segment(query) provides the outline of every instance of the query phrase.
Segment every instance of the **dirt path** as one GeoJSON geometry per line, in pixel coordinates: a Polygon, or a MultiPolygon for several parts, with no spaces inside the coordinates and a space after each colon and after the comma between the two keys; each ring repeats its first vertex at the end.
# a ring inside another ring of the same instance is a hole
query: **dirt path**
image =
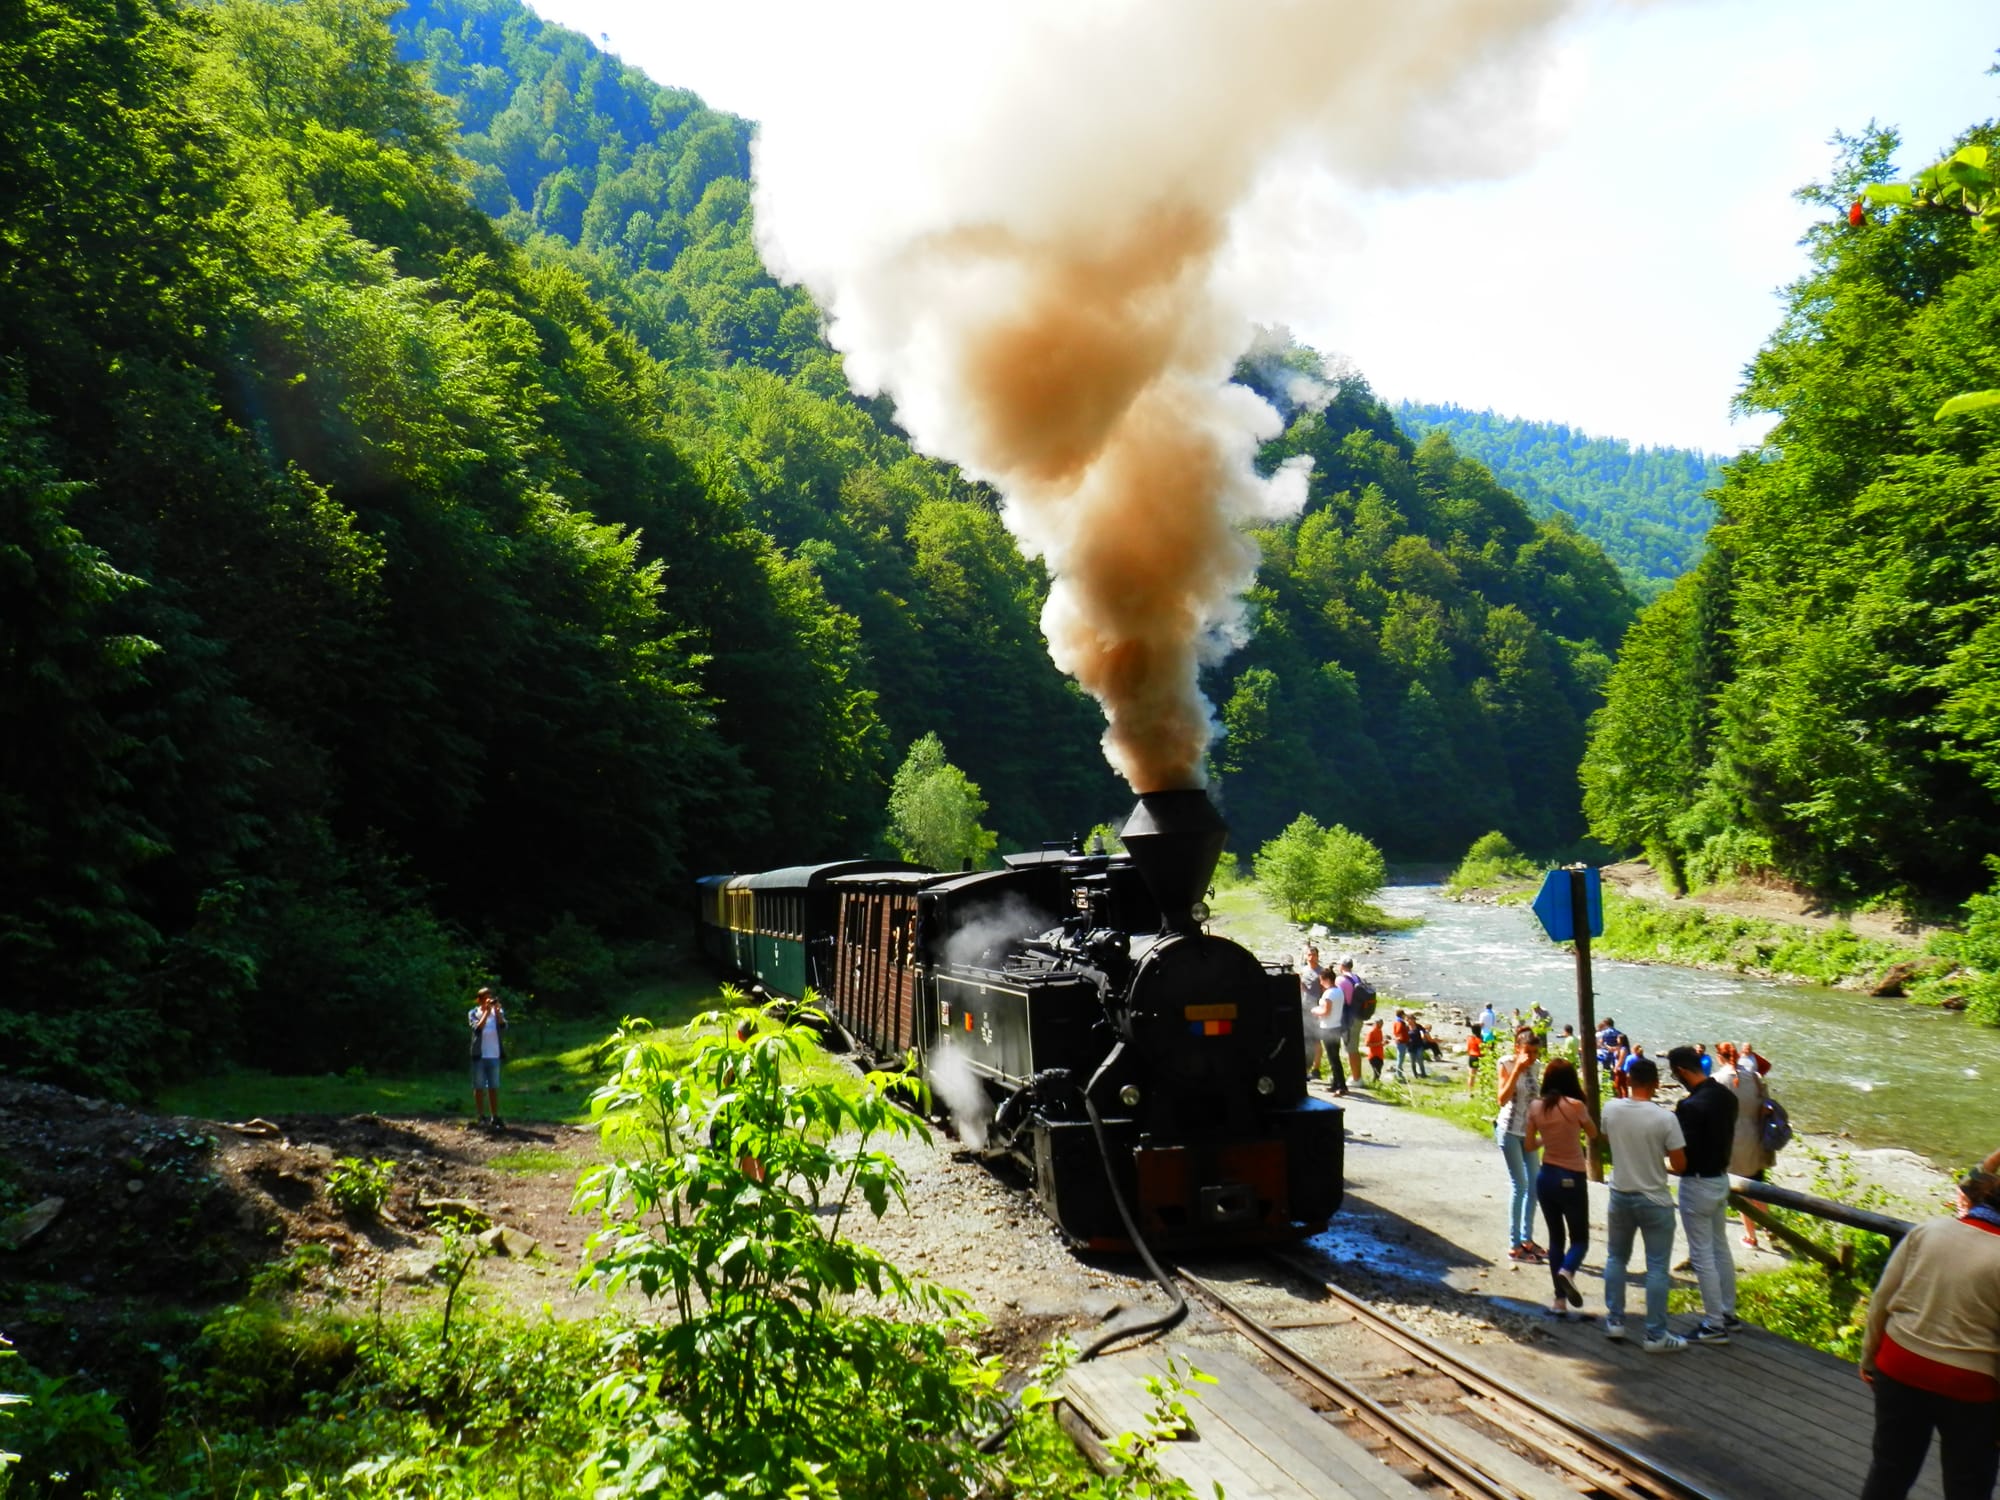
{"type": "MultiPolygon", "coordinates": [[[[434,1117],[287,1115],[238,1125],[146,1113],[0,1077],[0,1225],[18,1209],[54,1205],[45,1224],[14,1248],[0,1248],[0,1328],[32,1362],[55,1371],[75,1368],[94,1340],[138,1318],[215,1307],[242,1296],[254,1278],[274,1278],[294,1296],[333,1307],[413,1309],[437,1305],[441,1217],[448,1214],[504,1229],[503,1243],[480,1257],[466,1293],[476,1303],[586,1318],[607,1310],[604,1294],[576,1284],[592,1223],[571,1213],[575,1179],[599,1154],[595,1132],[570,1125],[531,1124],[493,1135],[434,1117]],[[328,1178],[346,1158],[390,1164],[391,1191],[378,1215],[347,1213],[333,1199],[328,1178]]],[[[981,1346],[1020,1368],[1060,1329],[1081,1332],[1148,1306],[1158,1295],[1115,1265],[1095,1266],[1073,1256],[1025,1196],[941,1137],[893,1147],[908,1176],[909,1204],[874,1222],[862,1211],[843,1227],[904,1267],[966,1291],[993,1323],[981,1346]]],[[[631,1292],[620,1299],[625,1311],[646,1315],[643,1301],[631,1292]]]]}

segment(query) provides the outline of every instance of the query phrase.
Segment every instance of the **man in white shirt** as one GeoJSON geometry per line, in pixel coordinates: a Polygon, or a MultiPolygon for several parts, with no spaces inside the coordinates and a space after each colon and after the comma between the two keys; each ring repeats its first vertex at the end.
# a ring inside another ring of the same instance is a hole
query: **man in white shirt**
{"type": "Polygon", "coordinates": [[[1627,1270],[1635,1235],[1643,1237],[1645,1254],[1646,1321],[1643,1347],[1647,1353],[1670,1353],[1686,1349],[1686,1340],[1671,1332],[1666,1319],[1676,1206],[1668,1184],[1668,1170],[1678,1174],[1686,1169],[1685,1139],[1675,1115],[1651,1102],[1658,1082],[1657,1066],[1649,1059],[1635,1058],[1627,1076],[1630,1096],[1605,1102],[1602,1109],[1602,1129],[1613,1156],[1605,1269],[1607,1338],[1623,1339],[1627,1270]]]}
{"type": "Polygon", "coordinates": [[[504,1011],[489,987],[478,990],[477,1003],[468,1013],[467,1020],[471,1035],[471,1057],[475,1106],[479,1127],[500,1130],[507,1128],[500,1114],[499,1075],[504,1051],[501,1037],[507,1025],[504,1011]]]}

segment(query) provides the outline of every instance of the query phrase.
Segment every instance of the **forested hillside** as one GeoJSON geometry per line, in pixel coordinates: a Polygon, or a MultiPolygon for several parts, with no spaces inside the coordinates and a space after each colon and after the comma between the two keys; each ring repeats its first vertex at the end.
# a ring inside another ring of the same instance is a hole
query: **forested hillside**
{"type": "MultiPolygon", "coordinates": [[[[1813,269],[1790,289],[1786,316],[1752,366],[1744,404],[1779,416],[1767,447],[1728,466],[1707,561],[1648,610],[1626,642],[1583,769],[1593,830],[1699,882],[1746,870],[1772,869],[1844,903],[1885,896],[1926,907],[1954,904],[1993,878],[1986,861],[2000,850],[2000,446],[1996,409],[1940,418],[1939,406],[1956,393],[2000,386],[1992,311],[2000,302],[2000,240],[1958,206],[1919,204],[1848,215],[1865,184],[1886,178],[1894,137],[1873,134],[1847,142],[1831,182],[1801,194],[1826,215],[1809,237],[1813,269]]],[[[1990,144],[1995,130],[1982,125],[1967,139],[1990,144]]]]}
{"type": "MultiPolygon", "coordinates": [[[[1226,806],[1236,827],[1260,840],[1275,833],[1299,807],[1367,833],[1401,854],[1436,858],[1459,852],[1482,832],[1498,827],[1533,849],[1557,849],[1582,833],[1569,777],[1616,642],[1632,617],[1632,601],[1605,555],[1561,516],[1539,521],[1480,464],[1461,457],[1441,433],[1413,445],[1363,383],[1349,379],[1323,408],[1299,410],[1266,459],[1311,455],[1311,500],[1300,522],[1264,533],[1256,637],[1231,663],[1217,695],[1227,735],[1217,752],[1226,806]]],[[[1279,381],[1249,376],[1277,401],[1279,381]]]]}
{"type": "MultiPolygon", "coordinates": [[[[1045,581],[1003,533],[993,496],[911,450],[878,406],[851,398],[807,299],[770,281],[750,238],[745,123],[706,110],[501,0],[394,7],[389,0],[31,0],[0,31],[0,716],[0,1066],[130,1092],[218,1057],[318,1068],[402,1061],[476,975],[498,973],[550,1004],[590,1003],[610,937],[677,932],[689,873],[864,850],[878,841],[889,770],[929,730],[982,788],[1002,836],[1024,844],[1120,814],[1127,801],[1098,754],[1098,710],[1049,666],[1036,624],[1045,581]]],[[[1268,456],[1315,455],[1311,513],[1267,535],[1259,640],[1211,684],[1230,734],[1215,755],[1242,844],[1306,809],[1373,834],[1399,853],[1448,852],[1497,822],[1531,847],[1575,833],[1578,728],[1630,604],[1601,554],[1561,523],[1542,523],[1438,437],[1415,449],[1358,382],[1323,410],[1302,410],[1268,456]]]]}
{"type": "Polygon", "coordinates": [[[1460,407],[1404,401],[1395,408],[1398,421],[1416,437],[1442,430],[1462,453],[1487,465],[1500,482],[1525,499],[1538,515],[1560,511],[1601,546],[1635,586],[1649,595],[1694,568],[1715,513],[1710,491],[1721,479],[1721,457],[1670,447],[1634,447],[1623,440],[1589,436],[1566,425],[1533,422],[1460,407]]]}

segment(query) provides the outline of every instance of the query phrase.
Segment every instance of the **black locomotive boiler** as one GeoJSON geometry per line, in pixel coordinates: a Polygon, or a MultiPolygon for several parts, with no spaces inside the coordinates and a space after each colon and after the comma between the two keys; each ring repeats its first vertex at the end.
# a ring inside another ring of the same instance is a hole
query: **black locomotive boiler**
{"type": "Polygon", "coordinates": [[[704,942],[714,956],[789,994],[810,983],[830,1016],[863,1048],[888,1061],[915,1054],[967,1138],[1019,1160],[1047,1214],[1073,1242],[1103,1250],[1130,1246],[1120,1195],[1140,1234],[1155,1244],[1182,1247],[1291,1239],[1321,1230],[1342,1201],[1344,1133],[1340,1107],[1308,1095],[1297,979],[1204,927],[1201,903],[1227,830],[1200,790],[1143,795],[1122,832],[1125,855],[1059,850],[1010,857],[999,871],[952,875],[862,861],[702,881],[704,942]]]}

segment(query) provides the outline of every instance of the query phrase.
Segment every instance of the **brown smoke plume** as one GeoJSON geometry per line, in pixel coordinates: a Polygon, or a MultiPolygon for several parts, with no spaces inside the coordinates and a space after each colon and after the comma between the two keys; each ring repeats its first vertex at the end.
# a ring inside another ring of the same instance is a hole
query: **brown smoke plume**
{"type": "Polygon", "coordinates": [[[1423,180],[1506,165],[1493,146],[1520,90],[1526,46],[1568,7],[1561,0],[1109,0],[1089,6],[1017,0],[1015,50],[983,54],[918,137],[769,131],[758,145],[758,219],[766,258],[816,292],[857,387],[890,392],[917,445],[999,488],[1009,529],[1052,575],[1043,624],[1053,659],[1104,706],[1107,755],[1139,792],[1199,786],[1213,723],[1196,675],[1242,640],[1242,601],[1259,559],[1242,526],[1295,513],[1306,494],[1302,463],[1262,478],[1253,467],[1257,444],[1277,431],[1277,415],[1228,376],[1253,337],[1237,251],[1259,232],[1244,206],[1272,201],[1271,175],[1328,170],[1355,182],[1423,180]]]}

